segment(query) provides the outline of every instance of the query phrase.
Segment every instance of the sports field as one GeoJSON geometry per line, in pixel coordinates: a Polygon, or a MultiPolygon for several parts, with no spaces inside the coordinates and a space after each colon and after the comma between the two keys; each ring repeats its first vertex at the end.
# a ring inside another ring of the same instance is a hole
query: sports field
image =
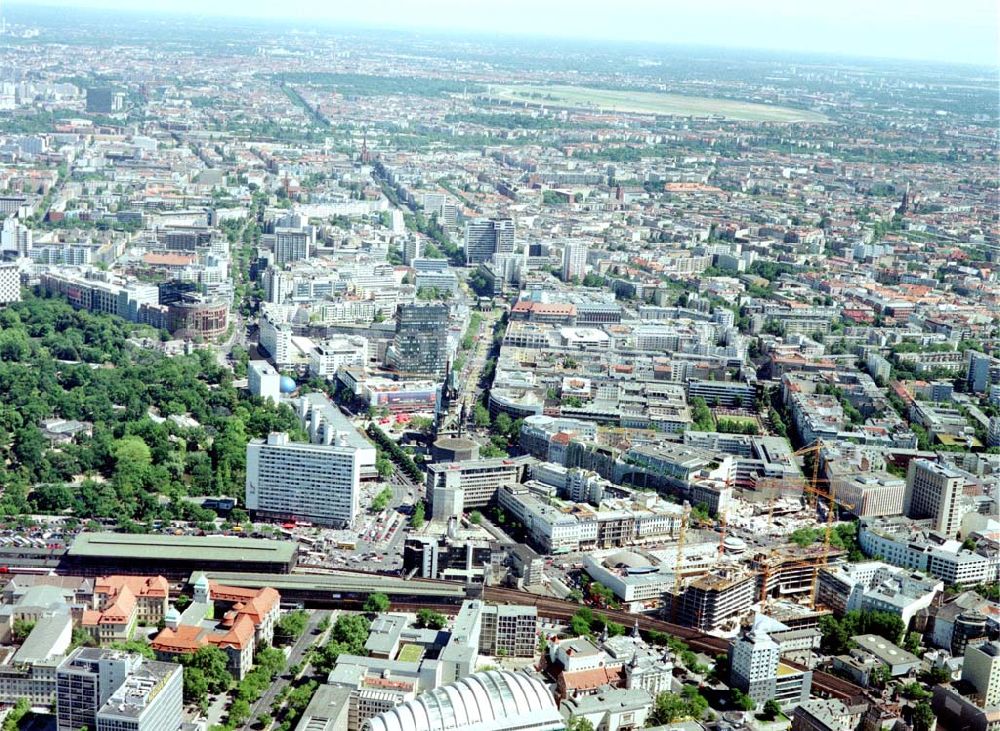
{"type": "Polygon", "coordinates": [[[587,87],[510,85],[490,87],[490,96],[508,100],[542,104],[552,107],[599,110],[611,112],[688,116],[702,116],[719,115],[729,119],[745,121],[798,122],[824,122],[828,119],[821,114],[810,111],[734,100],[639,91],[597,89],[587,87]]]}

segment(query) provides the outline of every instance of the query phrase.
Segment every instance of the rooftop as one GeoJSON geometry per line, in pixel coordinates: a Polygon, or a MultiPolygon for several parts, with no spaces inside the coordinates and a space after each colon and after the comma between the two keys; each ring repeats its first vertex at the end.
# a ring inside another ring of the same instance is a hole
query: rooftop
{"type": "Polygon", "coordinates": [[[114,558],[130,558],[139,559],[153,556],[160,560],[194,561],[205,560],[256,563],[262,562],[291,563],[297,547],[294,542],[221,536],[203,536],[135,535],[103,533],[80,533],[69,549],[69,555],[77,557],[114,558]]]}

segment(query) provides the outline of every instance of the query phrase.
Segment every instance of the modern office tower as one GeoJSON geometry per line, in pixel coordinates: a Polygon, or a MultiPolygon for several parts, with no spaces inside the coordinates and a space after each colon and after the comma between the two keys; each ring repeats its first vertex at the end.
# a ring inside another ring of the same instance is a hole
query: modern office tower
{"type": "Polygon", "coordinates": [[[33,231],[12,216],[4,220],[2,231],[0,235],[0,254],[16,257],[29,257],[33,246],[33,231]]]}
{"type": "Polygon", "coordinates": [[[92,648],[78,648],[57,668],[57,731],[78,731],[85,728],[91,731],[159,731],[179,728],[182,720],[182,667],[177,664],[146,660],[141,655],[115,650],[92,648]]]}
{"type": "Polygon", "coordinates": [[[287,263],[310,258],[311,248],[315,241],[314,233],[312,227],[296,228],[279,227],[275,229],[274,238],[274,246],[275,262],[278,267],[282,267],[287,263]]]}
{"type": "Polygon", "coordinates": [[[251,361],[248,365],[248,387],[251,395],[271,400],[274,404],[278,403],[280,392],[280,374],[266,361],[251,361]]]}
{"type": "Polygon", "coordinates": [[[94,114],[109,114],[113,112],[121,111],[124,105],[124,95],[120,92],[115,92],[113,89],[105,87],[91,87],[86,90],[86,112],[94,114]]]}
{"type": "Polygon", "coordinates": [[[343,527],[351,525],[358,511],[360,472],[359,449],[347,444],[345,436],[329,431],[321,444],[291,442],[287,433],[271,433],[266,440],[260,439],[252,440],[247,446],[246,475],[246,506],[258,517],[282,520],[302,520],[325,526],[343,527]]]}
{"type": "Polygon", "coordinates": [[[917,459],[910,462],[907,477],[903,508],[904,515],[916,519],[924,519],[929,518],[934,520],[934,530],[949,537],[954,537],[958,532],[963,514],[960,508],[965,481],[963,474],[953,468],[923,459],[917,459]]]}
{"type": "Polygon", "coordinates": [[[586,273],[587,254],[588,250],[586,244],[579,242],[569,242],[563,247],[562,264],[562,278],[564,282],[569,282],[575,279],[582,280],[586,273]]]}
{"type": "Polygon", "coordinates": [[[406,238],[402,246],[402,254],[403,262],[409,266],[413,266],[414,261],[422,257],[424,250],[423,241],[415,235],[411,235],[406,238]]]}
{"type": "Polygon", "coordinates": [[[395,338],[386,355],[386,365],[408,378],[439,378],[445,375],[447,368],[447,335],[450,313],[449,306],[442,304],[403,304],[398,307],[395,338]]]}
{"type": "Polygon", "coordinates": [[[969,390],[975,393],[982,393],[987,391],[991,382],[990,373],[991,359],[989,355],[975,351],[968,351],[967,382],[969,390]]]}
{"type": "Polygon", "coordinates": [[[162,305],[168,305],[177,303],[183,301],[186,295],[195,295],[198,291],[198,284],[193,281],[186,281],[175,279],[157,284],[158,296],[158,303],[162,305]]]}
{"type": "Polygon", "coordinates": [[[21,300],[21,291],[20,272],[19,267],[15,264],[12,263],[8,264],[0,264],[0,306],[21,300]]]}
{"type": "MultiPolygon", "coordinates": [[[[1000,416],[995,416],[990,418],[988,425],[987,436],[987,447],[995,447],[1000,446],[1000,416]]],[[[0,292],[4,291],[0,288],[0,292]]]]}
{"type": "Polygon", "coordinates": [[[781,662],[780,646],[768,633],[784,626],[764,616],[758,616],[752,627],[747,628],[734,640],[730,648],[731,677],[730,684],[747,694],[759,709],[769,700],[775,700],[783,705],[795,705],[808,700],[811,688],[812,671],[802,671],[781,662]]]}
{"type": "Polygon", "coordinates": [[[965,651],[962,669],[962,680],[971,684],[976,690],[976,694],[982,707],[993,707],[1000,706],[1000,642],[993,641],[977,645],[968,645],[965,651]]]}
{"type": "Polygon", "coordinates": [[[467,265],[488,262],[493,254],[513,253],[515,249],[514,232],[514,222],[510,219],[476,219],[466,223],[464,247],[467,265]]]}

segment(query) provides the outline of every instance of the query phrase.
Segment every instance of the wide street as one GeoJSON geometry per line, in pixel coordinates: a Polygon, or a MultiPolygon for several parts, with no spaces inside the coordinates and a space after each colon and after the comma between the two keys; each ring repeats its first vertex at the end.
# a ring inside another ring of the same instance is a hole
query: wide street
{"type": "MultiPolygon", "coordinates": [[[[242,729],[248,731],[256,722],[256,717],[262,714],[272,717],[271,706],[275,699],[293,679],[289,674],[289,670],[302,662],[309,649],[324,642],[329,630],[323,632],[319,631],[319,626],[325,618],[329,618],[331,626],[336,617],[336,612],[329,610],[317,610],[311,612],[304,632],[292,647],[287,660],[285,673],[280,674],[260,699],[252,705],[249,719],[242,729]]],[[[303,667],[302,672],[307,672],[308,667],[303,667]]]]}

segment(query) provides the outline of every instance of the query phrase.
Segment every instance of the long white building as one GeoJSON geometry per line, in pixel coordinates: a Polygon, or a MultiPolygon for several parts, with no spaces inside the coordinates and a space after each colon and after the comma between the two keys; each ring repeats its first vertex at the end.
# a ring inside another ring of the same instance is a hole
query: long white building
{"type": "Polygon", "coordinates": [[[253,440],[247,445],[246,474],[246,507],[259,517],[283,520],[301,520],[328,526],[347,526],[352,524],[358,511],[361,462],[358,448],[349,445],[342,434],[318,444],[291,442],[287,433],[271,433],[266,440],[253,440]]]}

